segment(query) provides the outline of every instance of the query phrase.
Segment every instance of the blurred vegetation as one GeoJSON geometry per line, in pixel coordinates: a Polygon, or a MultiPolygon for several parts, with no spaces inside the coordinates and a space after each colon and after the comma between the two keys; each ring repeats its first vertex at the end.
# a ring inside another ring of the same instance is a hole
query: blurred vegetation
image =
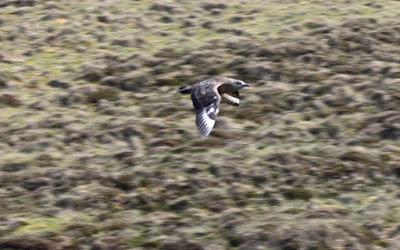
{"type": "Polygon", "coordinates": [[[400,137],[400,45],[400,1],[271,1],[143,1],[123,0],[83,1],[3,0],[0,7],[0,249],[318,249],[400,249],[399,215],[400,137]],[[199,138],[195,127],[191,101],[188,96],[180,96],[176,91],[180,85],[193,83],[220,74],[252,82],[253,88],[243,92],[241,107],[222,106],[216,127],[209,138],[199,138]]]}

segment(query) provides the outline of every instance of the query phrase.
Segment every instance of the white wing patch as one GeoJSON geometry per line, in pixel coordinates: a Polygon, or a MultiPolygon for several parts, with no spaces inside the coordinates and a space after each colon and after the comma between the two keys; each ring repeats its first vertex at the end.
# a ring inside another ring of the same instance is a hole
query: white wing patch
{"type": "MultiPolygon", "coordinates": [[[[196,124],[199,130],[201,136],[205,136],[204,137],[209,135],[215,124],[215,120],[211,119],[205,110],[206,109],[203,109],[197,113],[196,116],[196,124]]],[[[209,110],[209,112],[215,112],[214,108],[213,110],[209,110]]]]}
{"type": "Polygon", "coordinates": [[[225,100],[231,103],[239,105],[240,101],[240,99],[232,96],[225,93],[222,96],[225,100]]]}

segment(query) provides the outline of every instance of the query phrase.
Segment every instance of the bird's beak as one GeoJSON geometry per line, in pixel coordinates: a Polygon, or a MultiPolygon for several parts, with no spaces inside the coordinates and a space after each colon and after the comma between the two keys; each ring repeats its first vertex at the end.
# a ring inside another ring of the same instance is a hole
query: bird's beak
{"type": "Polygon", "coordinates": [[[250,84],[246,83],[242,86],[245,87],[251,87],[250,84]]]}

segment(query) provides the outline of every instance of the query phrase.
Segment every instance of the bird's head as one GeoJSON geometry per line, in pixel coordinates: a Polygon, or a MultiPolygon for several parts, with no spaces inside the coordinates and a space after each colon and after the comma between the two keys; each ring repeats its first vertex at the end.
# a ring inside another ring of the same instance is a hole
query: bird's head
{"type": "Polygon", "coordinates": [[[247,83],[241,80],[234,79],[230,79],[231,81],[232,86],[238,90],[239,90],[245,87],[249,87],[251,86],[247,83]]]}

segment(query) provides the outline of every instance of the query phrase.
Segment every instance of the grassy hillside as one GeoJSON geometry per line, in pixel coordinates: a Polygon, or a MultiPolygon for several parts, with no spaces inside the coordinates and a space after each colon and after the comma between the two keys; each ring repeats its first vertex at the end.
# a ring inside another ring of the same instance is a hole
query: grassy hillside
{"type": "Polygon", "coordinates": [[[250,249],[400,249],[400,20],[400,1],[275,1],[271,0],[191,1],[90,0],[84,1],[2,0],[0,8],[0,249],[192,249],[250,249]],[[199,138],[195,127],[192,104],[188,96],[180,96],[176,90],[182,84],[191,84],[216,75],[231,76],[251,83],[253,87],[242,92],[241,107],[222,106],[216,127],[209,138],[199,138]]]}

